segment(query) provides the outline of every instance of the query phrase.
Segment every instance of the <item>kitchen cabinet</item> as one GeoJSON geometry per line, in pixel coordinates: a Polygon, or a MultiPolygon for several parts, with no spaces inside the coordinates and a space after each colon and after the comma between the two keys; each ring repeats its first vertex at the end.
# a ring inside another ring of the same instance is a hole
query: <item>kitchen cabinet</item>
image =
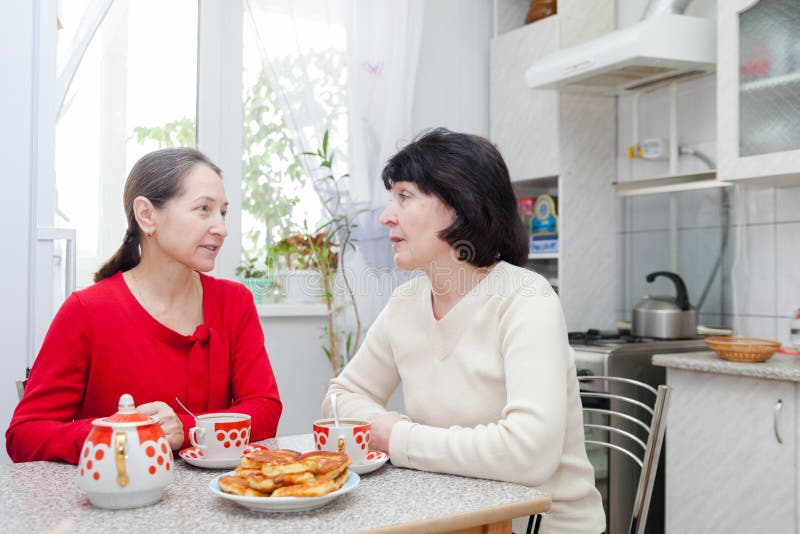
{"type": "Polygon", "coordinates": [[[800,31],[800,4],[795,0],[727,0],[718,4],[718,62],[717,85],[718,135],[718,178],[725,181],[742,180],[763,185],[800,185],[800,41],[796,38],[800,31]]]}
{"type": "MultiPolygon", "coordinates": [[[[496,145],[506,160],[512,180],[518,181],[557,176],[559,172],[559,149],[558,126],[559,96],[556,90],[531,90],[527,86],[523,75],[532,62],[558,50],[558,15],[498,34],[490,43],[490,138],[496,145]]],[[[498,1],[496,19],[503,19],[503,7],[510,9],[517,6],[513,3],[498,1]]],[[[519,18],[520,25],[524,19],[524,11],[519,18]]]]}
{"type": "MultiPolygon", "coordinates": [[[[530,90],[525,83],[524,72],[532,62],[558,50],[558,23],[557,14],[527,25],[523,25],[529,1],[499,0],[495,4],[495,37],[490,44],[490,137],[505,158],[517,197],[537,197],[542,194],[558,195],[558,107],[558,92],[550,90],[530,90]]],[[[527,266],[545,276],[554,287],[558,288],[558,253],[530,253],[527,266]]]]}
{"type": "Polygon", "coordinates": [[[495,36],[490,43],[490,77],[489,96],[490,140],[495,143],[505,159],[517,196],[538,196],[544,193],[557,197],[559,235],[558,252],[545,255],[531,255],[527,266],[545,276],[558,290],[569,330],[609,329],[614,325],[616,288],[613,274],[616,270],[615,237],[617,202],[612,184],[616,176],[614,121],[616,112],[614,97],[566,94],[553,90],[534,90],[526,86],[525,72],[535,62],[556,51],[613,30],[615,18],[613,1],[593,2],[588,9],[586,0],[564,0],[558,2],[558,13],[527,25],[524,22],[530,0],[495,0],[495,36]],[[607,279],[599,280],[595,273],[607,273],[607,279]]]}
{"type": "MultiPolygon", "coordinates": [[[[797,382],[668,368],[667,383],[673,388],[666,432],[666,533],[699,532],[709,533],[738,532],[796,532],[798,519],[797,496],[797,382]]],[[[762,364],[738,364],[753,366],[762,364]]]]}

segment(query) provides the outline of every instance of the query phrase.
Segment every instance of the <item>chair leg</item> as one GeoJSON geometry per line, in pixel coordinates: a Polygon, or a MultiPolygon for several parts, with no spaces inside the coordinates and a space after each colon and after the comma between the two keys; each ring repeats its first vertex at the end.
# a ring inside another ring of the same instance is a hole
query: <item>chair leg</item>
{"type": "Polygon", "coordinates": [[[529,516],[528,526],[527,524],[526,534],[538,534],[540,527],[542,518],[541,514],[537,514],[529,516]]]}

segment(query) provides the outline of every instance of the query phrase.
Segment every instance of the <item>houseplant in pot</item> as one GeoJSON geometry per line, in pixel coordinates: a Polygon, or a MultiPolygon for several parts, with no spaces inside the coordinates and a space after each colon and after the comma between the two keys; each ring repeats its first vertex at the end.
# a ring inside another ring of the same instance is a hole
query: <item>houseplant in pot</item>
{"type": "Polygon", "coordinates": [[[321,273],[313,258],[310,243],[314,241],[321,242],[321,236],[311,235],[307,232],[290,235],[276,243],[270,250],[274,256],[276,263],[280,265],[280,276],[281,294],[286,301],[293,302],[318,302],[323,296],[321,285],[321,273]]]}
{"type": "Polygon", "coordinates": [[[325,341],[322,348],[331,364],[334,375],[338,374],[353,355],[359,344],[361,332],[361,322],[354,290],[346,270],[347,253],[356,250],[356,242],[353,238],[353,230],[358,226],[356,220],[361,211],[348,209],[341,182],[348,174],[336,176],[333,170],[334,152],[329,150],[329,135],[326,129],[321,146],[315,152],[304,152],[304,156],[315,158],[319,161],[320,176],[316,180],[322,203],[327,215],[326,220],[312,232],[306,230],[302,245],[308,252],[309,265],[319,273],[323,300],[326,306],[325,341]],[[348,311],[351,312],[351,321],[348,325],[348,311]]]}
{"type": "Polygon", "coordinates": [[[261,304],[271,296],[276,288],[273,276],[271,275],[270,262],[269,256],[262,264],[255,258],[248,257],[236,268],[235,273],[239,279],[252,293],[256,304],[261,304]]]}

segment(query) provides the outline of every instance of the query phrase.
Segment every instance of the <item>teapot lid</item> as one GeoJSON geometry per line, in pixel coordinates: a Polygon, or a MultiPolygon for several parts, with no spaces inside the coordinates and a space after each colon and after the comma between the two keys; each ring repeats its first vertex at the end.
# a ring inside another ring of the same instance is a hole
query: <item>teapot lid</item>
{"type": "Polygon", "coordinates": [[[136,411],[134,401],[131,395],[126,393],[120,396],[118,407],[118,412],[108,417],[97,419],[95,422],[99,424],[131,423],[146,424],[157,423],[156,419],[150,416],[147,416],[136,411]]]}

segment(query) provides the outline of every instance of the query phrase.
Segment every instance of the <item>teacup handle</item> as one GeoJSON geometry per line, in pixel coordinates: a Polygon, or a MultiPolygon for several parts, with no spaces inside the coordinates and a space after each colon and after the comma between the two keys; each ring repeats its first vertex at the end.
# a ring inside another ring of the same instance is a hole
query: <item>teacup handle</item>
{"type": "Polygon", "coordinates": [[[192,427],[189,431],[189,435],[190,441],[194,446],[201,449],[205,449],[206,447],[205,445],[201,445],[198,441],[198,439],[203,440],[205,433],[205,429],[198,427],[192,427]]]}
{"type": "Polygon", "coordinates": [[[121,487],[125,487],[129,481],[126,470],[125,457],[126,434],[123,432],[117,432],[115,435],[115,446],[114,450],[115,456],[115,460],[117,471],[117,482],[121,487]]]}

